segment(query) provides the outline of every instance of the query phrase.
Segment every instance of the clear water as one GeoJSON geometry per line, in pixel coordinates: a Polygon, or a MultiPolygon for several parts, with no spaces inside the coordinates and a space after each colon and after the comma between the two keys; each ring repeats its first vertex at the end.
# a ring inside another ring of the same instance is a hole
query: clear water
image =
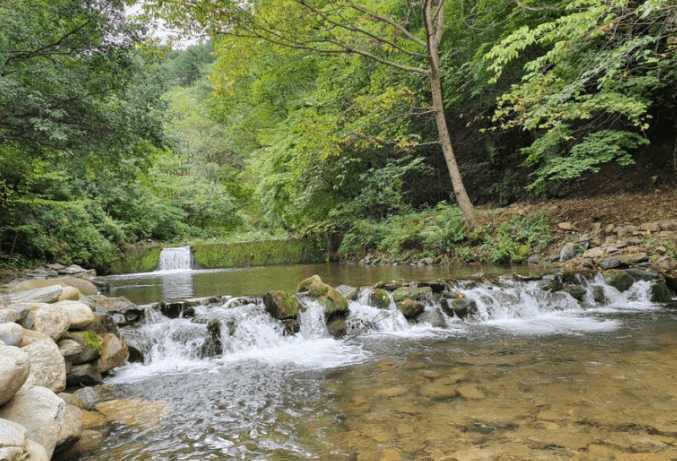
{"type": "MultiPolygon", "coordinates": [[[[677,312],[648,302],[649,283],[637,283],[625,294],[603,285],[609,303],[595,305],[589,292],[582,306],[567,294],[540,291],[536,282],[516,283],[505,279],[500,286],[459,284],[454,288],[478,303],[479,315],[470,322],[444,316],[445,326],[409,323],[393,308],[382,311],[357,302],[350,302],[349,335],[339,341],[328,336],[319,306],[310,306],[301,318],[301,333],[285,336],[282,325],[266,316],[260,303],[230,301],[223,306],[202,307],[198,312],[199,322],[155,316],[135,332],[145,343],[148,351],[146,363],[125,365],[107,380],[121,397],[166,402],[166,415],[154,426],[115,424],[101,448],[82,459],[93,460],[406,460],[668,460],[677,458],[677,312]],[[222,335],[224,354],[200,360],[198,351],[206,333],[205,321],[215,318],[234,327],[222,335]]],[[[599,278],[589,284],[604,284],[599,278]]]]}

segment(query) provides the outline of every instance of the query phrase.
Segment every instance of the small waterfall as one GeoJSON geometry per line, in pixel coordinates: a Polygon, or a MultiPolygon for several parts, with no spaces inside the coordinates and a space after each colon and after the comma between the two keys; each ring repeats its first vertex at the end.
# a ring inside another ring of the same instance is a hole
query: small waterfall
{"type": "Polygon", "coordinates": [[[190,246],[183,247],[165,248],[161,252],[157,271],[188,270],[192,270],[192,255],[190,246]]]}

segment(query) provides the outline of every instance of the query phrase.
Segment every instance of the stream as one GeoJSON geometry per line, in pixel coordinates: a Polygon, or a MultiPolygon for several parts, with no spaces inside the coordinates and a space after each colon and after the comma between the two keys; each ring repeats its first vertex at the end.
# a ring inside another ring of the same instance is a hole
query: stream
{"type": "MultiPolygon", "coordinates": [[[[344,460],[349,461],[440,460],[677,460],[677,311],[649,302],[650,282],[637,282],[623,294],[598,277],[585,281],[586,295],[582,304],[564,292],[545,292],[539,282],[504,278],[500,285],[459,281],[452,288],[478,304],[478,314],[471,319],[461,320],[442,313],[431,299],[425,311],[436,311],[441,322],[408,322],[394,306],[382,311],[359,299],[349,303],[348,333],[343,339],[330,338],[320,309],[310,308],[300,315],[300,333],[288,336],[280,322],[268,316],[258,297],[198,307],[196,319],[167,319],[157,312],[133,332],[145,344],[146,362],[125,365],[105,380],[121,398],[154,400],[159,406],[148,420],[134,424],[113,424],[102,447],[81,460],[344,460]],[[224,353],[212,358],[199,358],[208,320],[217,318],[227,327],[222,334],[224,353]],[[592,286],[602,287],[606,302],[593,302],[592,286]]],[[[220,294],[249,295],[291,285],[316,272],[330,285],[374,283],[373,274],[359,273],[340,279],[344,267],[318,266],[213,272],[225,277],[267,279],[267,289],[211,287],[220,294]]],[[[439,279],[438,272],[411,275],[396,273],[394,277],[439,279]]],[[[144,275],[136,280],[126,279],[126,285],[146,285],[144,275]]],[[[136,293],[120,284],[119,292],[136,293]]],[[[192,287],[199,286],[191,272],[192,287]]],[[[399,268],[405,271],[431,268],[399,268]]]]}

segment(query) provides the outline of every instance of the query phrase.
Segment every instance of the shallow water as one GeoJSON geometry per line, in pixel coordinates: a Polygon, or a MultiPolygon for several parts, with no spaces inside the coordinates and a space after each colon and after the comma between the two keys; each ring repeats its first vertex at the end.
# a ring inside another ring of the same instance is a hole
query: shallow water
{"type": "Polygon", "coordinates": [[[600,460],[677,460],[677,312],[647,302],[648,283],[636,283],[632,290],[623,294],[604,286],[609,304],[581,306],[568,296],[539,294],[536,283],[507,284],[500,287],[458,285],[457,289],[478,302],[480,316],[468,322],[446,317],[446,327],[407,323],[394,310],[382,311],[352,301],[348,322],[352,333],[340,341],[328,337],[319,312],[309,309],[301,318],[301,333],[287,337],[280,324],[265,317],[259,304],[230,308],[215,306],[197,312],[202,319],[216,318],[238,325],[224,341],[224,355],[202,360],[195,355],[206,327],[188,320],[155,318],[140,330],[151,346],[146,364],[128,364],[107,380],[121,397],[166,401],[169,414],[155,426],[114,425],[103,446],[85,460],[306,460],[600,460]]]}

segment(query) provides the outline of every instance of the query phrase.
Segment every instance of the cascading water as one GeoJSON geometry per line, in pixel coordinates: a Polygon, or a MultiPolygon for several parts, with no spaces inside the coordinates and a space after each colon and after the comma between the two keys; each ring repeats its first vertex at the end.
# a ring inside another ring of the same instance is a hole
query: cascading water
{"type": "Polygon", "coordinates": [[[160,255],[157,271],[176,271],[181,270],[183,271],[192,269],[192,255],[190,246],[185,247],[163,248],[163,249],[160,255]]]}

